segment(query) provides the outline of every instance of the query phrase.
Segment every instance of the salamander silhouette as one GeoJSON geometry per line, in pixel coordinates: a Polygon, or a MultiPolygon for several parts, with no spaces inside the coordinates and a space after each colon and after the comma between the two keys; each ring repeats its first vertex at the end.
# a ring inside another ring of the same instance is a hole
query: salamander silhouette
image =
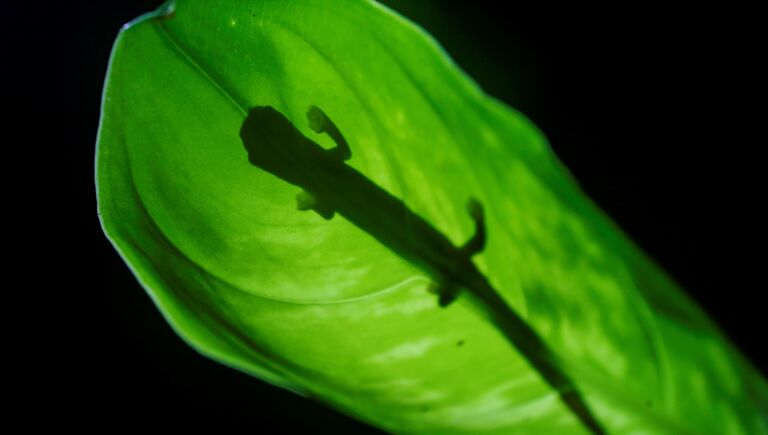
{"type": "Polygon", "coordinates": [[[436,284],[432,291],[438,295],[438,303],[442,308],[450,305],[461,293],[492,322],[550,386],[558,392],[563,402],[585,426],[597,435],[604,432],[574,384],[560,366],[555,355],[524,320],[506,303],[473,263],[472,256],[482,251],[486,237],[483,209],[477,200],[469,199],[468,211],[475,224],[475,233],[462,247],[455,247],[447,237],[407,207],[403,201],[390,194],[358,171],[345,163],[351,156],[351,149],[338,128],[323,111],[311,105],[306,113],[309,126],[314,132],[328,134],[337,145],[331,149],[325,149],[305,136],[282,114],[270,106],[258,106],[250,109],[239,133],[251,164],[301,188],[296,200],[298,210],[313,210],[325,219],[332,219],[337,213],[372,236],[391,250],[426,272],[436,284]]]}

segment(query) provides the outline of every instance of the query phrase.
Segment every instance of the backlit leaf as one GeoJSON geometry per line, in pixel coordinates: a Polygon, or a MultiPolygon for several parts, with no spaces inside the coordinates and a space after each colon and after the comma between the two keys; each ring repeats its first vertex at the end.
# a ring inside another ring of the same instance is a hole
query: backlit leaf
{"type": "Polygon", "coordinates": [[[567,378],[607,433],[768,433],[768,388],[765,381],[693,302],[604,215],[584,195],[552,153],[543,135],[525,117],[484,94],[421,29],[377,4],[364,0],[229,1],[177,0],[124,26],[115,44],[104,93],[97,157],[98,203],[105,232],[174,329],[199,352],[266,381],[318,399],[385,430],[402,433],[585,433],[590,429],[545,374],[547,369],[567,378]],[[277,123],[253,124],[276,153],[263,158],[294,159],[300,183],[249,161],[248,141],[240,136],[252,107],[262,108],[326,150],[336,146],[330,136],[312,131],[305,116],[310,105],[320,107],[337,126],[352,150],[342,172],[359,183],[339,184],[329,166],[300,156],[283,133],[262,133],[277,123]],[[459,247],[476,231],[465,204],[473,197],[484,207],[488,241],[473,263],[502,303],[492,304],[459,272],[445,280],[433,270],[443,259],[427,255],[441,237],[459,247]],[[303,183],[326,185],[323,198],[336,216],[296,208],[303,183]],[[503,329],[492,317],[502,311],[518,317],[540,338],[547,351],[533,349],[532,341],[503,329]],[[449,284],[457,288],[457,301],[442,308],[429,288],[449,284]],[[400,216],[378,200],[385,193],[404,208],[400,216]],[[361,192],[371,192],[369,203],[349,199],[361,192]],[[413,228],[419,218],[435,235],[413,228]]]}

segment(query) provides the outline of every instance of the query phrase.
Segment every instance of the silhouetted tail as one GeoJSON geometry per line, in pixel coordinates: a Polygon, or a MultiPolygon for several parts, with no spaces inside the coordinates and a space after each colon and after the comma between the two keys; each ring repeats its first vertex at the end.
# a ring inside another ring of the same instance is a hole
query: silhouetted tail
{"type": "Polygon", "coordinates": [[[477,282],[472,288],[472,292],[479,297],[485,307],[489,310],[494,323],[516,349],[529,363],[550,387],[557,391],[562,402],[589,431],[596,435],[602,435],[606,433],[582,396],[576,385],[560,365],[556,356],[549,347],[540,337],[534,329],[525,322],[498,294],[483,277],[479,277],[482,282],[477,282]]]}

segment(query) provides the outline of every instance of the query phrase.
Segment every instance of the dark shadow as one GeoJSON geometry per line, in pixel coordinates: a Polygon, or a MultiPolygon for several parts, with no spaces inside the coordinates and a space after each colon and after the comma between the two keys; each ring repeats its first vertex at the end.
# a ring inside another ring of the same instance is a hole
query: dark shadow
{"type": "Polygon", "coordinates": [[[296,200],[298,210],[313,210],[325,219],[331,219],[337,213],[372,236],[394,252],[428,273],[437,284],[434,290],[442,307],[449,305],[463,288],[472,301],[480,301],[479,307],[548,384],[558,391],[563,402],[589,430],[596,434],[604,433],[573,383],[560,367],[555,356],[529,325],[502,299],[472,262],[472,256],[483,249],[486,235],[482,207],[476,200],[469,200],[468,213],[475,223],[475,235],[461,247],[455,247],[448,238],[409,208],[405,204],[344,162],[351,157],[350,147],[337,127],[318,107],[310,106],[307,116],[310,128],[317,133],[326,133],[336,142],[336,147],[327,150],[303,135],[286,117],[272,107],[252,107],[239,132],[251,164],[301,188],[296,200]]]}

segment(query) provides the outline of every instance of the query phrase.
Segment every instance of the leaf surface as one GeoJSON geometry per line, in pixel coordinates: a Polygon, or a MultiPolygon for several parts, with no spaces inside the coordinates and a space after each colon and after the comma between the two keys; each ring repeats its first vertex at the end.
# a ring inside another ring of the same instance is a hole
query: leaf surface
{"type": "Polygon", "coordinates": [[[302,134],[328,149],[335,145],[328,137],[311,131],[304,115],[310,105],[321,107],[337,124],[353,150],[348,165],[403,203],[458,247],[473,235],[473,224],[464,207],[473,196],[485,206],[488,241],[474,262],[507,304],[529,324],[555,353],[608,433],[768,433],[768,386],[758,373],[684,293],[585,197],[548,147],[545,137],[522,115],[485,95],[421,29],[371,1],[225,1],[178,0],[125,26],[115,43],[104,93],[97,156],[98,205],[105,232],[177,333],[203,354],[262,379],[328,403],[378,427],[401,433],[580,433],[587,432],[554,391],[500,332],[460,296],[456,303],[442,309],[429,291],[433,277],[342,216],[327,220],[316,213],[296,210],[294,197],[301,189],[249,163],[239,132],[250,107],[269,105],[287,117],[302,134]]]}

